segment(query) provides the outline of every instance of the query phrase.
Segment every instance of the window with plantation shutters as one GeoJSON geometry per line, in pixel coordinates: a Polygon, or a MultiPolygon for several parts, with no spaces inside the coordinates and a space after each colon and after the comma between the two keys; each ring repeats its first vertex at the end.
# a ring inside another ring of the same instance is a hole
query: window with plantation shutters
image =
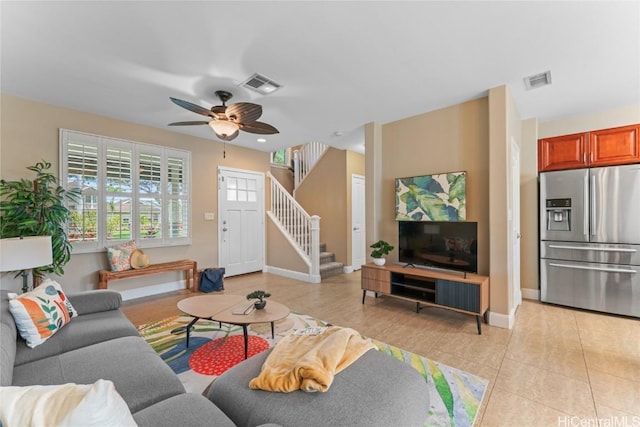
{"type": "Polygon", "coordinates": [[[186,151],[87,134],[63,129],[60,133],[61,163],[61,181],[69,188],[80,188],[83,196],[75,203],[70,203],[71,218],[68,227],[69,238],[76,252],[98,251],[117,243],[135,239],[139,247],[147,247],[190,244],[190,153],[186,151]]]}
{"type": "Polygon", "coordinates": [[[190,233],[189,215],[190,209],[189,197],[190,191],[189,175],[187,172],[189,169],[189,158],[182,153],[176,152],[169,152],[167,159],[167,183],[166,187],[168,207],[168,238],[173,239],[182,239],[187,237],[190,233]]]}
{"type": "Polygon", "coordinates": [[[161,240],[163,237],[163,209],[162,202],[163,198],[162,185],[162,156],[160,150],[152,151],[150,147],[146,147],[138,154],[138,200],[139,224],[138,241],[145,240],[161,240]]]}
{"type": "Polygon", "coordinates": [[[103,190],[103,206],[106,210],[104,214],[105,237],[109,241],[125,241],[131,239],[131,223],[133,191],[132,168],[133,147],[113,140],[103,139],[104,144],[105,166],[105,186],[103,190]]]}
{"type": "Polygon", "coordinates": [[[66,167],[63,173],[62,181],[68,189],[77,188],[81,189],[81,196],[79,200],[74,202],[69,202],[70,218],[68,226],[68,238],[73,243],[89,242],[94,244],[98,238],[97,230],[98,214],[98,139],[84,135],[70,135],[65,146],[66,167]]]}

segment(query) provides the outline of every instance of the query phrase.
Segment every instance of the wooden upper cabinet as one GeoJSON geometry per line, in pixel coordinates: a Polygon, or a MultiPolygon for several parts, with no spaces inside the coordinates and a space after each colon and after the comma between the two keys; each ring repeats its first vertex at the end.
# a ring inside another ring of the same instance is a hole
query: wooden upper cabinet
{"type": "Polygon", "coordinates": [[[632,125],[614,128],[548,138],[538,140],[538,172],[570,169],[640,163],[640,124],[632,125]]]}
{"type": "Polygon", "coordinates": [[[588,133],[575,134],[548,138],[538,140],[538,169],[540,172],[544,171],[583,168],[588,166],[586,153],[588,137],[588,133]]]}
{"type": "Polygon", "coordinates": [[[640,162],[640,141],[639,137],[640,129],[640,125],[627,126],[590,132],[589,157],[590,166],[604,166],[636,163],[640,162]]]}

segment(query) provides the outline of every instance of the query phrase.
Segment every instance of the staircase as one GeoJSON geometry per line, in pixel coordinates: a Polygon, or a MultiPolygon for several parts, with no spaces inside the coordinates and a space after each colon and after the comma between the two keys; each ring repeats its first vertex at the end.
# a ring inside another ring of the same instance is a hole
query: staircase
{"type": "Polygon", "coordinates": [[[270,172],[266,172],[271,184],[271,203],[267,215],[282,234],[286,238],[308,267],[308,279],[312,282],[321,282],[321,277],[319,271],[319,255],[320,243],[319,236],[320,218],[316,216],[311,216],[303,209],[270,172]]]}
{"type": "Polygon", "coordinates": [[[321,280],[323,280],[329,277],[343,273],[344,263],[336,262],[335,258],[335,254],[332,252],[327,252],[326,248],[326,244],[322,243],[320,246],[320,266],[319,268],[321,280]]]}
{"type": "Polygon", "coordinates": [[[310,216],[268,171],[267,174],[271,184],[271,199],[270,208],[267,213],[275,225],[282,233],[309,268],[309,281],[318,282],[331,276],[343,273],[343,263],[337,262],[333,252],[328,252],[325,244],[319,242],[320,220],[319,216],[310,216]]]}
{"type": "Polygon", "coordinates": [[[294,174],[294,194],[296,189],[315,165],[325,153],[328,150],[329,146],[316,142],[310,142],[303,145],[300,149],[293,152],[294,174]]]}

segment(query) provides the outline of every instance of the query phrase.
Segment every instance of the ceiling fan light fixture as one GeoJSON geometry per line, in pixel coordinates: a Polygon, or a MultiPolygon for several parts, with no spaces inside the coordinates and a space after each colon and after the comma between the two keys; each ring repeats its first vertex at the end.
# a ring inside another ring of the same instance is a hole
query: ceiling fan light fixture
{"type": "Polygon", "coordinates": [[[235,103],[227,107],[226,103],[232,96],[231,92],[221,91],[216,91],[216,95],[222,101],[222,105],[214,106],[209,109],[204,108],[196,104],[186,101],[171,97],[170,100],[175,104],[189,111],[205,116],[208,120],[192,121],[185,121],[170,123],[168,126],[209,125],[215,133],[218,138],[224,141],[230,141],[236,138],[241,130],[248,133],[269,135],[280,133],[277,129],[271,125],[258,120],[262,114],[262,106],[253,103],[245,102],[241,102],[235,103]]]}
{"type": "Polygon", "coordinates": [[[224,120],[211,120],[208,124],[214,131],[217,135],[221,136],[226,137],[233,135],[234,133],[238,131],[239,127],[236,123],[224,120]]]}

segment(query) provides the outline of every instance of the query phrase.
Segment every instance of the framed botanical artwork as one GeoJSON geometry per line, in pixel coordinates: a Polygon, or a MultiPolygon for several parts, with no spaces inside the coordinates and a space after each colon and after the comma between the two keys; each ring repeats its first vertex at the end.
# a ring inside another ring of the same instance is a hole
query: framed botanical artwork
{"type": "Polygon", "coordinates": [[[466,221],[466,171],[439,174],[402,178],[396,178],[395,187],[396,220],[407,221],[466,221]]]}

